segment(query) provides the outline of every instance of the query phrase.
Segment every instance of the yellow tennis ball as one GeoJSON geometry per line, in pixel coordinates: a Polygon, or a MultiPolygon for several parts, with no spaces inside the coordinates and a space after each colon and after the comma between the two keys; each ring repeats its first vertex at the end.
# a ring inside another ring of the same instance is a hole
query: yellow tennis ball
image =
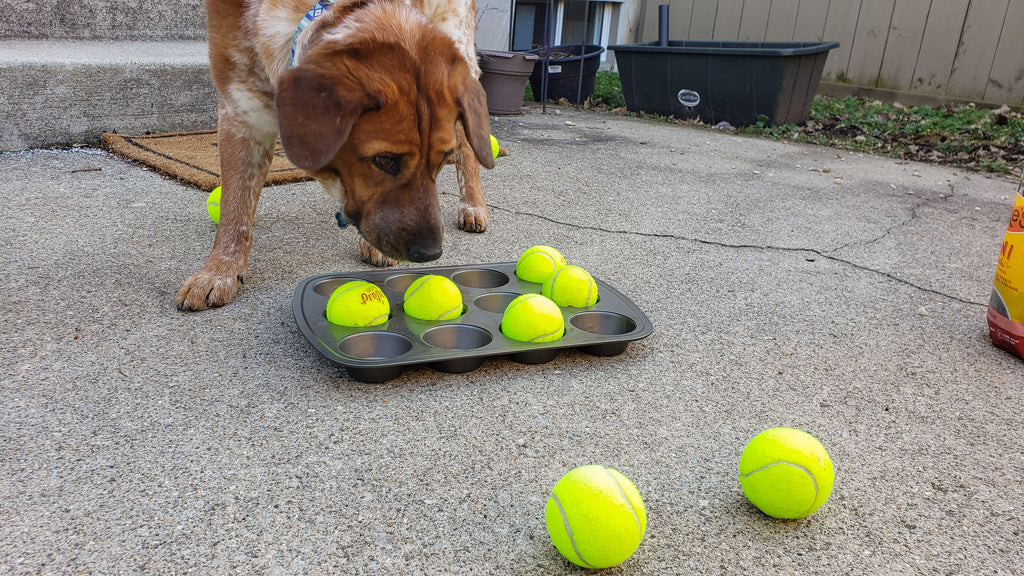
{"type": "Polygon", "coordinates": [[[826,450],[820,442],[808,433],[795,429],[780,427],[767,430],[754,437],[746,446],[741,456],[739,466],[739,479],[746,497],[765,514],[779,519],[794,519],[808,516],[825,503],[831,492],[834,480],[834,470],[832,462],[826,450]]]}
{"type": "Polygon", "coordinates": [[[520,295],[511,301],[505,310],[501,324],[501,332],[512,339],[527,342],[549,342],[559,340],[565,332],[563,316],[558,306],[549,299],[539,294],[530,293],[520,295]]]}
{"type": "Polygon", "coordinates": [[[583,308],[594,305],[598,300],[598,286],[592,276],[583,268],[571,265],[567,265],[553,272],[543,283],[541,294],[555,302],[558,306],[583,308]]]}
{"type": "Polygon", "coordinates": [[[404,293],[403,309],[407,315],[415,318],[427,320],[446,320],[456,318],[462,314],[463,308],[463,302],[461,292],[456,284],[447,277],[436,275],[425,275],[415,280],[404,293]]]}
{"type": "Polygon", "coordinates": [[[221,195],[221,187],[219,186],[212,190],[207,199],[207,208],[209,216],[215,223],[219,224],[221,195]]]}
{"type": "Polygon", "coordinates": [[[566,261],[562,254],[552,247],[544,245],[536,245],[525,250],[517,261],[516,274],[519,278],[525,281],[538,283],[542,282],[554,271],[565,266],[566,261]]]}
{"type": "Polygon", "coordinates": [[[328,321],[337,325],[351,327],[366,327],[378,325],[387,321],[390,313],[390,306],[387,298],[380,288],[369,282],[359,280],[347,282],[338,287],[329,298],[326,309],[326,316],[328,321]]]}
{"type": "Polygon", "coordinates": [[[632,482],[616,470],[598,465],[586,465],[570,471],[552,489],[546,505],[545,518],[551,540],[562,555],[574,564],[591,569],[611,567],[622,563],[632,555],[641,543],[646,529],[646,512],[642,498],[632,482]]]}
{"type": "Polygon", "coordinates": [[[490,136],[490,141],[492,154],[494,158],[498,157],[500,151],[500,147],[498,141],[492,133],[490,136]]]}

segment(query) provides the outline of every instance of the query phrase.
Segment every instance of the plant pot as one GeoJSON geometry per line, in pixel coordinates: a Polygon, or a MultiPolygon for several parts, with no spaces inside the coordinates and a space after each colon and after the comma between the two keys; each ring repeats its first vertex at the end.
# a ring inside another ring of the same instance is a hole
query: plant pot
{"type": "Polygon", "coordinates": [[[757,123],[759,116],[767,117],[769,124],[799,123],[805,120],[818,87],[828,51],[839,46],[838,42],[758,42],[671,41],[660,47],[657,42],[612,46],[619,70],[627,109],[633,112],[645,112],[684,119],[699,118],[708,125],[726,121],[736,127],[757,123]]]}
{"type": "Polygon", "coordinates": [[[482,73],[480,79],[487,96],[488,113],[492,115],[510,115],[521,114],[526,84],[538,58],[535,54],[524,52],[512,52],[477,50],[477,54],[482,73]]]}
{"type": "Polygon", "coordinates": [[[564,98],[575,104],[580,104],[593,94],[597,70],[600,65],[600,55],[606,50],[600,45],[565,45],[530,51],[538,56],[539,65],[535,68],[529,80],[535,101],[541,102],[544,98],[542,80],[545,57],[549,52],[547,98],[553,100],[564,98]],[[582,85],[579,83],[582,76],[582,85]]]}

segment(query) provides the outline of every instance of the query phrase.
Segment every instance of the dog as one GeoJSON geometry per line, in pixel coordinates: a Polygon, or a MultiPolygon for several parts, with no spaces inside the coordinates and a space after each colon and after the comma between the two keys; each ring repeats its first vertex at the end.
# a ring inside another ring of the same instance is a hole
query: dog
{"type": "Polygon", "coordinates": [[[473,233],[486,231],[489,218],[480,183],[479,167],[492,168],[489,119],[475,51],[476,0],[207,0],[209,57],[213,80],[219,93],[218,137],[222,179],[221,215],[212,249],[203,267],[183,283],[174,300],[179,310],[201,310],[229,303],[243,281],[252,240],[254,214],[279,134],[286,156],[340,202],[344,219],[358,229],[361,260],[380,267],[400,261],[427,262],[440,257],[443,227],[435,180],[444,164],[455,163],[460,196],[458,226],[473,233]]]}

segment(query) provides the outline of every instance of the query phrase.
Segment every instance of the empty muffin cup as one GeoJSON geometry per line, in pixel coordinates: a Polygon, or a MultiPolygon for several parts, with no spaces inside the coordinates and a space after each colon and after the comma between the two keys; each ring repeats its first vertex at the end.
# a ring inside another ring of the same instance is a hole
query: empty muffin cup
{"type": "Polygon", "coordinates": [[[503,314],[508,305],[519,295],[518,293],[502,292],[495,292],[486,294],[476,297],[473,302],[476,307],[488,312],[499,314],[503,314]]]}
{"type": "MultiPolygon", "coordinates": [[[[477,326],[462,324],[448,324],[431,328],[424,331],[421,337],[424,343],[437,348],[449,350],[472,350],[488,345],[493,339],[491,334],[486,330],[477,326]]],[[[482,365],[485,358],[481,356],[455,357],[439,361],[432,364],[434,368],[445,372],[454,373],[468,372],[474,370],[482,365]]]]}
{"type": "Polygon", "coordinates": [[[341,278],[333,278],[317,283],[313,288],[314,292],[324,297],[329,299],[335,290],[342,285],[349,282],[362,280],[358,278],[351,278],[343,277],[341,278]]]}
{"type": "Polygon", "coordinates": [[[424,275],[422,274],[398,274],[388,277],[384,283],[387,288],[403,295],[404,293],[414,281],[424,275]]]}
{"type": "Polygon", "coordinates": [[[411,350],[414,344],[406,337],[397,333],[377,330],[356,333],[342,339],[338,345],[339,352],[348,356],[362,360],[382,360],[397,357],[411,350]]]}
{"type": "Polygon", "coordinates": [[[571,317],[570,322],[574,327],[589,333],[599,335],[622,335],[633,331],[637,326],[636,321],[627,316],[613,312],[597,311],[577,313],[571,317]]]}
{"type": "MultiPolygon", "coordinates": [[[[570,324],[579,329],[589,333],[601,336],[618,336],[632,332],[637,326],[636,321],[627,316],[613,312],[595,311],[578,313],[570,318],[570,324]]],[[[584,352],[599,356],[612,356],[620,354],[626,349],[629,341],[621,340],[609,341],[611,342],[597,343],[579,348],[584,352]]]]}
{"type": "Polygon", "coordinates": [[[497,270],[487,269],[479,268],[481,269],[471,269],[461,270],[453,274],[451,278],[455,283],[470,288],[480,288],[485,289],[496,288],[508,284],[510,280],[509,276],[497,270]]]}
{"type": "Polygon", "coordinates": [[[492,342],[492,335],[486,330],[477,326],[465,324],[447,324],[438,326],[425,330],[421,337],[424,342],[431,346],[438,348],[453,350],[470,350],[482,347],[492,342]]]}

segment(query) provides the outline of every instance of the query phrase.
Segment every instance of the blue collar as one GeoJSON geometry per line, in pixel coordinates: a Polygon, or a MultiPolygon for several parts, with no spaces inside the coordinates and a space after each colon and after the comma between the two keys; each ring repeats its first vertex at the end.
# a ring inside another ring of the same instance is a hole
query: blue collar
{"type": "Polygon", "coordinates": [[[302,31],[318,17],[325,13],[335,4],[336,0],[319,0],[307,14],[303,17],[298,26],[295,34],[293,38],[290,60],[290,67],[293,68],[297,65],[296,53],[298,38],[302,31]]]}

